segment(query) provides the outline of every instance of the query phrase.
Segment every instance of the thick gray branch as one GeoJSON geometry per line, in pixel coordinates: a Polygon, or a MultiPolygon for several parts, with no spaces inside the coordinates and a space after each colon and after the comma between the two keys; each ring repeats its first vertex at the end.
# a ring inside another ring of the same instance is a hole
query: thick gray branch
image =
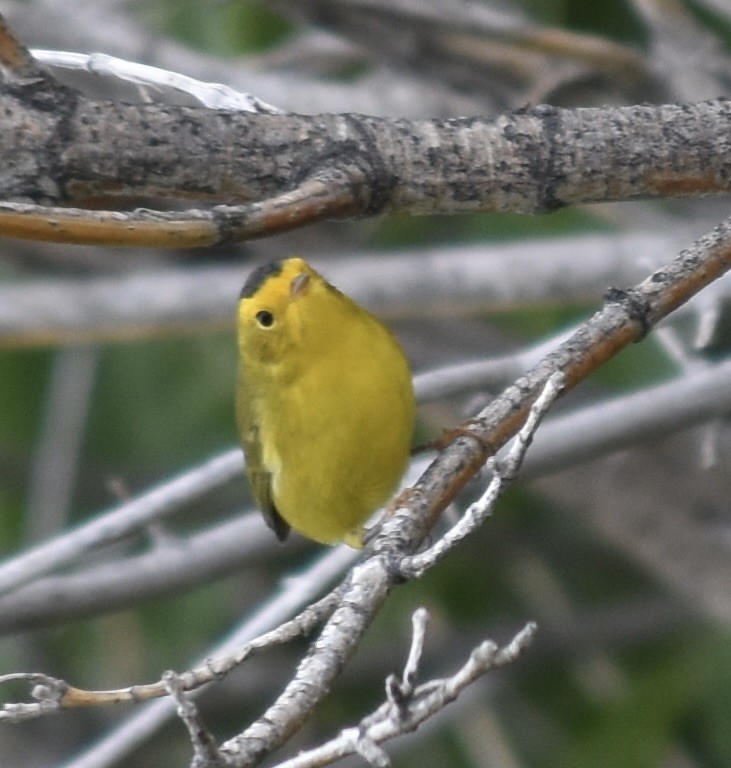
{"type": "Polygon", "coordinates": [[[345,215],[396,212],[415,214],[484,211],[543,212],[576,203],[731,192],[731,100],[721,99],[697,104],[566,110],[545,106],[500,116],[421,121],[376,118],[360,115],[255,115],[174,106],[91,101],[45,81],[40,85],[5,84],[0,95],[5,127],[0,138],[0,161],[4,170],[0,195],[7,199],[59,202],[93,196],[155,194],[230,202],[264,199],[296,188],[304,179],[316,177],[347,191],[353,202],[342,211],[345,215]]]}

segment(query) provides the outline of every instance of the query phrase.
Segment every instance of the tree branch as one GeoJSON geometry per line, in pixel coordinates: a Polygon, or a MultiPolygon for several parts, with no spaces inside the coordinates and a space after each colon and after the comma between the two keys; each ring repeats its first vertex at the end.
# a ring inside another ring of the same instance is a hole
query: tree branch
{"type": "Polygon", "coordinates": [[[111,512],[80,526],[74,530],[28,550],[22,554],[0,564],[0,594],[20,586],[40,575],[53,570],[79,556],[90,549],[118,540],[177,510],[181,504],[199,497],[211,489],[227,482],[241,472],[243,464],[240,450],[236,449],[221,455],[117,508],[111,512]]]}
{"type": "MultiPolygon", "coordinates": [[[[72,573],[36,578],[22,586],[0,596],[0,635],[66,622],[126,607],[140,601],[189,589],[277,555],[277,544],[257,513],[250,512],[190,536],[171,536],[142,554],[116,558],[102,564],[76,567],[72,573]]],[[[62,536],[52,542],[58,546],[62,536]]]]}
{"type": "Polygon", "coordinates": [[[392,525],[386,525],[396,538],[389,546],[400,540],[396,550],[409,551],[415,542],[420,542],[432,526],[435,518],[474,474],[517,430],[524,421],[532,403],[553,372],[560,371],[566,376],[564,394],[628,344],[639,341],[663,318],[696,293],[731,268],[731,219],[727,219],[664,267],[660,268],[638,285],[625,291],[610,289],[606,295],[604,308],[579,327],[574,334],[500,395],[476,418],[465,424],[463,428],[472,430],[475,438],[458,437],[430,466],[414,488],[408,514],[395,513],[392,525]]]}
{"type": "Polygon", "coordinates": [[[378,745],[397,736],[412,732],[455,700],[473,682],[491,670],[512,663],[533,641],[538,627],[530,622],[502,649],[491,641],[485,641],[473,649],[466,663],[452,676],[439,680],[431,680],[417,687],[415,683],[424,638],[421,623],[420,608],[413,616],[414,632],[411,650],[400,681],[393,674],[386,682],[387,700],[374,712],[362,720],[358,726],[344,730],[336,737],[313,749],[302,752],[295,757],[278,764],[275,768],[313,768],[330,764],[350,754],[358,754],[371,765],[388,767],[392,762],[378,745]]]}
{"type": "MultiPolygon", "coordinates": [[[[677,243],[686,241],[695,234],[689,227],[677,227],[668,232],[538,238],[528,241],[403,250],[389,256],[362,251],[345,260],[324,257],[310,260],[312,264],[351,297],[386,319],[417,318],[426,310],[429,314],[448,315],[509,311],[515,306],[541,306],[591,301],[610,284],[627,284],[640,280],[646,271],[662,264],[677,243]],[[527,271],[534,277],[530,282],[523,279],[527,271]]],[[[17,280],[0,285],[0,346],[24,346],[134,339],[233,327],[233,304],[244,275],[241,265],[219,264],[148,269],[130,274],[17,280]]],[[[526,365],[512,366],[504,381],[517,376],[526,365]]],[[[718,285],[720,302],[725,286],[718,285]]]]}
{"type": "Polygon", "coordinates": [[[88,99],[45,76],[27,81],[9,68],[0,93],[5,129],[0,137],[0,160],[5,170],[2,194],[8,202],[0,206],[0,231],[4,236],[72,242],[186,247],[224,243],[281,232],[319,220],[390,213],[417,214],[488,211],[545,212],[576,203],[711,194],[731,191],[731,101],[720,99],[697,104],[565,110],[545,105],[492,118],[415,121],[354,115],[253,114],[160,104],[128,104],[88,99]],[[179,213],[139,210],[126,213],[60,208],[59,203],[140,196],[185,198],[220,203],[212,209],[179,213]]]}

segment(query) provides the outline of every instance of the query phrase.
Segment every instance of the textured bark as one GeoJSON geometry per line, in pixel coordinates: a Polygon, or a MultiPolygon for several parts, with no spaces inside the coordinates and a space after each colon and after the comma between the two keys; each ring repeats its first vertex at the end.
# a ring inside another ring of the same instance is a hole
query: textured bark
{"type": "Polygon", "coordinates": [[[377,118],[360,115],[259,115],[160,105],[96,102],[44,80],[28,84],[6,84],[0,92],[4,131],[0,134],[1,196],[7,200],[58,203],[113,196],[193,198],[228,203],[260,200],[295,189],[306,179],[321,178],[349,190],[356,201],[343,214],[371,215],[384,212],[417,214],[480,211],[545,212],[575,203],[712,194],[731,191],[731,102],[723,99],[691,105],[640,106],[566,110],[545,106],[497,116],[425,121],[377,118]]]}

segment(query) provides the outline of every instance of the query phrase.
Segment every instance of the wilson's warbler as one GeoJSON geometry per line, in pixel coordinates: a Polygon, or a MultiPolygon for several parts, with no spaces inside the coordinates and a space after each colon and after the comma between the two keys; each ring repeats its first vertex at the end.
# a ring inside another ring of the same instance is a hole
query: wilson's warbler
{"type": "Polygon", "coordinates": [[[396,487],[408,461],[415,407],[410,369],[399,343],[380,321],[327,282],[301,258],[290,258],[261,266],[250,274],[241,292],[238,313],[239,370],[237,388],[237,420],[247,462],[247,472],[254,495],[267,523],[283,541],[291,528],[320,543],[344,541],[354,547],[361,546],[362,524],[396,487]]]}

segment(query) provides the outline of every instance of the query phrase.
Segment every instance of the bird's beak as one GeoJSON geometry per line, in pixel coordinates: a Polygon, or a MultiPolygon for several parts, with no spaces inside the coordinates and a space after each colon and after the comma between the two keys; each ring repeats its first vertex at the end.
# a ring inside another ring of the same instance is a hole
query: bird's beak
{"type": "Polygon", "coordinates": [[[294,299],[305,293],[309,283],[310,277],[308,273],[301,273],[292,279],[290,286],[290,296],[294,299]]]}

